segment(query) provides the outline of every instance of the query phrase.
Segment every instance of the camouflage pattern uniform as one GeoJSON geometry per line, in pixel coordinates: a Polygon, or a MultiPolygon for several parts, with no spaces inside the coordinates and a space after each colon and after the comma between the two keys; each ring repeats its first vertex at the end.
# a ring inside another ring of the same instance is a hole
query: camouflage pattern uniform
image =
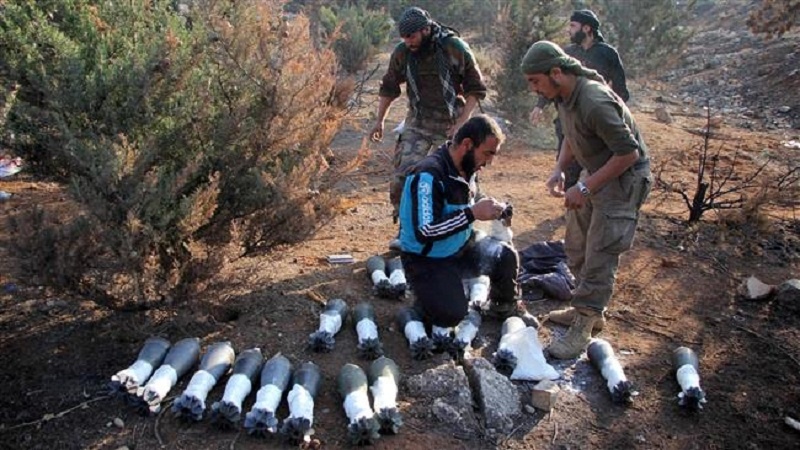
{"type": "MultiPolygon", "coordinates": [[[[434,51],[420,49],[418,56],[418,77],[417,84],[420,94],[419,111],[412,110],[410,101],[404,128],[398,139],[393,160],[394,173],[390,185],[390,200],[393,206],[395,218],[398,211],[406,175],[415,164],[448,139],[447,131],[456,121],[450,116],[444,96],[434,51]]],[[[486,97],[486,87],[474,57],[467,43],[456,36],[451,35],[441,41],[448,54],[453,84],[458,97],[458,109],[456,117],[460,114],[466,96],[473,96],[480,100],[486,97]]],[[[407,82],[406,63],[409,51],[402,41],[395,48],[390,58],[388,69],[382,80],[379,93],[380,97],[397,98],[401,93],[400,85],[407,82]]]]}

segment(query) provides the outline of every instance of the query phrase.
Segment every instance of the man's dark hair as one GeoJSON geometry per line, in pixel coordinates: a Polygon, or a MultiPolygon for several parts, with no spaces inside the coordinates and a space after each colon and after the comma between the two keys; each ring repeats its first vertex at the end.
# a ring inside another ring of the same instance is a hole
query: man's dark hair
{"type": "Polygon", "coordinates": [[[470,138],[474,145],[478,146],[485,142],[489,136],[494,136],[500,145],[504,142],[505,136],[496,121],[486,115],[480,114],[471,118],[460,127],[455,134],[454,142],[459,145],[465,138],[470,138]]]}
{"type": "Polygon", "coordinates": [[[570,18],[570,21],[578,22],[583,25],[588,25],[594,38],[600,42],[604,42],[604,38],[599,29],[601,24],[600,20],[594,12],[588,9],[574,11],[570,18]]]}
{"type": "Polygon", "coordinates": [[[583,25],[589,25],[592,31],[596,31],[600,27],[600,23],[599,19],[596,14],[592,11],[588,9],[574,11],[569,20],[580,23],[583,25]]]}

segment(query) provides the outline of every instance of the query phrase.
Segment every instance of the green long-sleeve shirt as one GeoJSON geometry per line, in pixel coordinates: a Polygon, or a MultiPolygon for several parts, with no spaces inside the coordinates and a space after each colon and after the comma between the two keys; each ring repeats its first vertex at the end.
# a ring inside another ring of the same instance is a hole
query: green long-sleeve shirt
{"type": "Polygon", "coordinates": [[[557,103],[564,134],[571,147],[573,155],[580,165],[592,173],[598,170],[614,155],[624,155],[637,151],[640,159],[635,165],[646,162],[649,158],[649,152],[638,127],[625,103],[620,100],[607,85],[579,76],[570,97],[557,103]]]}

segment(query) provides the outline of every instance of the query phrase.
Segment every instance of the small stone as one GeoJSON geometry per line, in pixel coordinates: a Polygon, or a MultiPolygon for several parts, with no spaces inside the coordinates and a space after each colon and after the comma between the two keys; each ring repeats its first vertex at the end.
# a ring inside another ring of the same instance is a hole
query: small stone
{"type": "Polygon", "coordinates": [[[782,106],[778,108],[778,112],[784,114],[785,114],[791,111],[791,107],[789,106],[782,106]]]}
{"type": "Polygon", "coordinates": [[[668,110],[662,106],[658,106],[654,112],[657,120],[663,123],[667,124],[671,124],[674,120],[672,116],[668,110]]]}
{"type": "Polygon", "coordinates": [[[121,429],[122,428],[124,428],[124,421],[120,418],[116,417],[113,421],[114,426],[121,429]]]}
{"type": "Polygon", "coordinates": [[[533,387],[531,398],[531,405],[538,409],[549,411],[555,406],[560,390],[559,386],[555,382],[548,380],[543,380],[533,387]]]}
{"type": "Polygon", "coordinates": [[[800,280],[796,279],[790,279],[780,284],[776,290],[776,301],[788,304],[795,304],[800,301],[800,280]]]}
{"type": "Polygon", "coordinates": [[[524,405],[524,408],[527,413],[531,414],[535,414],[536,410],[533,406],[529,405],[524,405]]]}
{"type": "Polygon", "coordinates": [[[771,297],[775,290],[775,286],[764,283],[755,277],[754,276],[750,276],[742,282],[742,283],[739,287],[739,293],[745,298],[749,300],[765,300],[771,297]]]}

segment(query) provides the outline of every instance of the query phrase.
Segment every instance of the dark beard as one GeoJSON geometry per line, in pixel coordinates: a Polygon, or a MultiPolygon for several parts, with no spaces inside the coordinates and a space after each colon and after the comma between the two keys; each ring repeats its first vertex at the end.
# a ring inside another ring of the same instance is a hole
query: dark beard
{"type": "Polygon", "coordinates": [[[428,35],[423,37],[422,41],[418,50],[424,53],[428,52],[432,49],[433,45],[432,33],[428,35]]]}
{"type": "Polygon", "coordinates": [[[413,53],[426,53],[430,51],[433,47],[432,43],[433,41],[432,37],[432,33],[426,36],[424,34],[418,47],[409,47],[409,50],[413,53]]]}
{"type": "Polygon", "coordinates": [[[461,165],[463,170],[466,175],[467,180],[469,180],[475,172],[476,168],[475,153],[475,147],[472,147],[467,151],[462,159],[461,165]]]}
{"type": "Polygon", "coordinates": [[[586,33],[581,30],[577,32],[571,37],[571,42],[578,45],[581,45],[583,41],[587,36],[586,33]]]}

